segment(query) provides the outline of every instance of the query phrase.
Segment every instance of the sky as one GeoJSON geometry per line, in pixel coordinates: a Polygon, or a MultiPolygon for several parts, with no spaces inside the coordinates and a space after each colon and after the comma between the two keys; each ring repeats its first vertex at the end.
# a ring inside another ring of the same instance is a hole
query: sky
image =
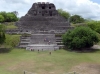
{"type": "Polygon", "coordinates": [[[92,0],[92,1],[100,4],[100,0],[92,0]]]}
{"type": "Polygon", "coordinates": [[[47,2],[54,3],[56,7],[56,9],[62,9],[68,12],[72,15],[75,15],[76,14],[81,16],[86,19],[100,20],[100,0],[0,0],[0,11],[12,12],[13,11],[18,11],[19,15],[18,16],[20,17],[25,15],[31,7],[34,2],[47,2]]]}

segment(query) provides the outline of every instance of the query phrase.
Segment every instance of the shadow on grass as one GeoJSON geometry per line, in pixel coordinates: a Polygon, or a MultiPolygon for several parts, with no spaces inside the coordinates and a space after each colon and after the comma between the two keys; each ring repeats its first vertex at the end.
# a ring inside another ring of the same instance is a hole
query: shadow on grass
{"type": "Polygon", "coordinates": [[[0,53],[9,53],[12,49],[13,48],[0,48],[0,53]]]}
{"type": "Polygon", "coordinates": [[[83,53],[92,53],[100,51],[100,49],[87,48],[79,49],[73,49],[73,50],[66,48],[64,48],[64,50],[72,52],[83,53]]]}

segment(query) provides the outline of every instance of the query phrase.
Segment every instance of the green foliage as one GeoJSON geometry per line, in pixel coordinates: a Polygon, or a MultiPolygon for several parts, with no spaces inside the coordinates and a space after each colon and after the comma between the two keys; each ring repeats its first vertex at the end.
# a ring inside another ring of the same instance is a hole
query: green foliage
{"type": "Polygon", "coordinates": [[[100,21],[90,21],[86,23],[91,29],[99,33],[100,33],[100,21]]]}
{"type": "Polygon", "coordinates": [[[0,23],[4,22],[4,18],[1,14],[0,17],[0,23]]]}
{"type": "Polygon", "coordinates": [[[1,45],[0,49],[0,53],[7,53],[11,51],[12,49],[8,47],[4,47],[6,46],[2,47],[1,45]]]}
{"type": "Polygon", "coordinates": [[[4,27],[3,25],[0,25],[0,44],[3,44],[5,40],[5,36],[4,27]]]}
{"type": "Polygon", "coordinates": [[[0,22],[14,22],[18,20],[17,15],[16,17],[15,13],[11,12],[0,12],[0,16],[1,15],[5,18],[3,19],[5,20],[1,21],[0,22]]]}
{"type": "Polygon", "coordinates": [[[4,18],[4,23],[7,19],[7,13],[5,12],[0,12],[0,16],[1,14],[4,18]]]}
{"type": "Polygon", "coordinates": [[[7,20],[5,21],[9,22],[13,22],[18,20],[17,16],[13,13],[7,13],[7,20]]]}
{"type": "Polygon", "coordinates": [[[58,13],[62,16],[67,19],[70,17],[70,13],[67,12],[61,9],[58,9],[58,13]]]}
{"type": "Polygon", "coordinates": [[[0,34],[0,44],[4,43],[5,39],[5,34],[6,33],[2,32],[0,34]]]}
{"type": "Polygon", "coordinates": [[[7,45],[11,47],[13,47],[17,46],[20,40],[20,35],[10,35],[6,34],[5,46],[6,45],[7,45]]]}
{"type": "Polygon", "coordinates": [[[77,27],[74,29],[75,30],[69,31],[63,35],[63,41],[64,45],[68,47],[68,48],[74,50],[72,49],[77,49],[88,48],[92,46],[93,46],[93,44],[98,42],[99,40],[96,34],[96,32],[95,32],[89,28],[87,27],[77,27]]]}
{"type": "Polygon", "coordinates": [[[1,25],[3,25],[5,29],[15,29],[19,27],[15,26],[15,22],[8,22],[3,24],[1,25]]]}
{"type": "Polygon", "coordinates": [[[76,15],[74,15],[70,17],[70,22],[75,24],[78,23],[83,23],[85,21],[84,18],[80,17],[82,16],[76,15]]]}
{"type": "Polygon", "coordinates": [[[12,24],[10,24],[6,26],[6,29],[16,29],[18,27],[12,24]]]}

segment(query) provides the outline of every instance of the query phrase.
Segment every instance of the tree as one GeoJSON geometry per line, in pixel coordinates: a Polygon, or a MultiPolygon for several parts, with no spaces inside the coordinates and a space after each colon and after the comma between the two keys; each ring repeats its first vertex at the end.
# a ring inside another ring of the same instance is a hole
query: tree
{"type": "Polygon", "coordinates": [[[100,21],[90,21],[85,23],[93,30],[99,33],[100,35],[100,21]]]}
{"type": "Polygon", "coordinates": [[[75,23],[73,24],[79,23],[83,23],[85,21],[84,18],[80,17],[82,16],[76,15],[74,15],[70,17],[70,22],[75,23]]]}
{"type": "Polygon", "coordinates": [[[0,17],[0,23],[4,22],[4,18],[1,14],[0,17]]]}
{"type": "Polygon", "coordinates": [[[4,12],[0,12],[0,16],[1,14],[4,18],[4,22],[6,22],[7,18],[7,13],[3,11],[4,12]]]}
{"type": "Polygon", "coordinates": [[[19,13],[16,11],[11,12],[14,13],[17,17],[19,13]]]}
{"type": "Polygon", "coordinates": [[[10,13],[7,13],[7,20],[5,21],[9,22],[13,22],[18,20],[17,16],[12,12],[8,12],[10,13]]]}
{"type": "Polygon", "coordinates": [[[93,43],[97,43],[99,40],[97,36],[95,31],[92,30],[88,27],[84,27],[80,26],[82,27],[77,27],[73,30],[67,32],[62,36],[63,40],[63,44],[68,47],[68,48],[72,50],[76,49],[89,48],[95,44],[93,43]]]}
{"type": "Polygon", "coordinates": [[[70,13],[67,12],[61,9],[59,9],[57,10],[59,14],[68,20],[69,16],[70,18],[70,13]]]}
{"type": "Polygon", "coordinates": [[[5,35],[4,26],[2,25],[0,25],[0,44],[3,44],[5,40],[5,35]]]}
{"type": "Polygon", "coordinates": [[[1,14],[4,18],[4,21],[2,22],[14,22],[18,20],[17,15],[17,11],[15,15],[15,12],[0,12],[0,16],[1,14]]]}

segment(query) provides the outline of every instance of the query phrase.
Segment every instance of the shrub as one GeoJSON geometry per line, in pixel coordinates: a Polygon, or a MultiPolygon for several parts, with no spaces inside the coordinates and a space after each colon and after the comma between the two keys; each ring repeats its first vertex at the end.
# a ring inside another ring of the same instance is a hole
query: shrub
{"type": "Polygon", "coordinates": [[[20,35],[10,35],[6,34],[5,46],[6,45],[7,45],[11,47],[13,47],[17,46],[20,40],[20,35]]]}
{"type": "Polygon", "coordinates": [[[5,41],[5,30],[3,25],[0,25],[0,45],[4,43],[5,41]]]}
{"type": "Polygon", "coordinates": [[[98,42],[99,40],[97,36],[95,31],[92,30],[88,27],[76,27],[75,29],[67,32],[62,36],[63,38],[63,44],[68,47],[68,48],[72,50],[75,49],[89,48],[89,47],[93,46],[93,44],[98,42]]]}
{"type": "Polygon", "coordinates": [[[0,17],[0,23],[4,22],[4,18],[1,14],[0,17]]]}

